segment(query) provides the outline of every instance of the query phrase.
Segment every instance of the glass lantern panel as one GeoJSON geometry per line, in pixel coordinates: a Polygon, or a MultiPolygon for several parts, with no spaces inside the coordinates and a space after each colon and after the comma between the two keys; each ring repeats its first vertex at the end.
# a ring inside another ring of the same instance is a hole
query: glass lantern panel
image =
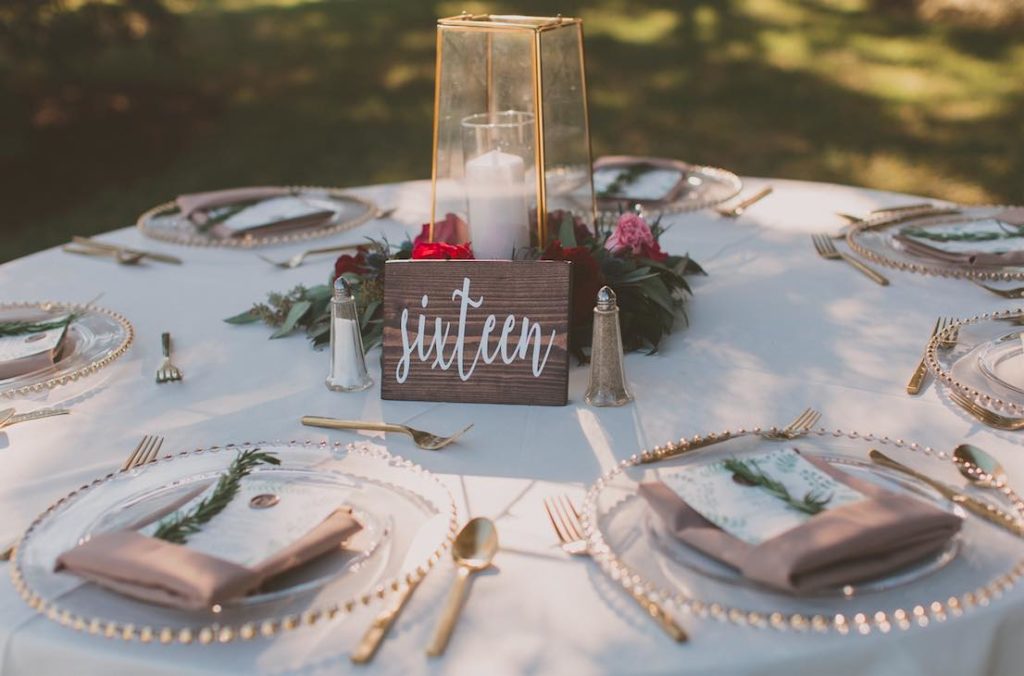
{"type": "MultiPolygon", "coordinates": [[[[574,23],[540,33],[543,113],[544,155],[547,207],[549,212],[559,209],[570,210],[592,224],[594,217],[594,203],[590,146],[582,44],[582,24],[574,23]]],[[[558,224],[550,223],[548,228],[557,228],[558,224]]]]}
{"type": "Polygon", "coordinates": [[[530,239],[530,212],[537,204],[536,166],[537,138],[534,99],[534,31],[526,30],[439,26],[439,73],[436,128],[437,133],[434,219],[436,224],[452,212],[468,224],[470,241],[478,258],[511,258],[513,249],[528,246],[530,239]]]}

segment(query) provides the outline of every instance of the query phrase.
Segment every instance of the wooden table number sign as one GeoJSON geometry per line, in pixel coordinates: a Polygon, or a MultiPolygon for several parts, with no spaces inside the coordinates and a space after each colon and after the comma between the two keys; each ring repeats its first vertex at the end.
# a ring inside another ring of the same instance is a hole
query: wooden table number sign
{"type": "Polygon", "coordinates": [[[484,260],[460,261],[409,260],[386,262],[381,389],[382,399],[542,405],[563,405],[567,404],[569,358],[568,347],[571,299],[570,263],[563,261],[520,261],[484,260]]]}

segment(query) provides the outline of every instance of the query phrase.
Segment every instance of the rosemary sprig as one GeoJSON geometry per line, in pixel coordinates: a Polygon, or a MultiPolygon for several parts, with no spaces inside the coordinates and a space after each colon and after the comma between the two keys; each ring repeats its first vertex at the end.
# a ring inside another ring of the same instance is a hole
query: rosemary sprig
{"type": "Polygon", "coordinates": [[[177,544],[185,544],[190,536],[200,531],[202,527],[225,508],[234,498],[240,488],[241,480],[261,464],[280,465],[280,460],[275,454],[254,449],[249,449],[238,454],[226,472],[221,475],[213,492],[186,514],[173,517],[160,523],[153,537],[177,544]]]}
{"type": "Polygon", "coordinates": [[[62,319],[47,321],[30,322],[22,321],[10,321],[0,322],[0,337],[7,336],[15,336],[33,333],[39,333],[55,329],[61,329],[65,328],[79,316],[73,313],[62,319]]]}
{"type": "Polygon", "coordinates": [[[746,462],[734,458],[724,461],[724,467],[749,485],[757,487],[786,503],[790,507],[796,510],[813,516],[824,510],[828,502],[832,499],[832,495],[823,496],[815,491],[811,491],[805,494],[802,500],[798,500],[792,497],[787,489],[783,484],[761,470],[755,461],[746,462]]]}

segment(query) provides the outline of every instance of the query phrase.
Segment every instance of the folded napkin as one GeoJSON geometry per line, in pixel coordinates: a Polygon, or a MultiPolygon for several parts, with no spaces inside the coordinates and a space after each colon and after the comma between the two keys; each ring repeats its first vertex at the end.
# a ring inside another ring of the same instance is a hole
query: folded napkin
{"type": "Polygon", "coordinates": [[[326,519],[290,545],[251,567],[244,566],[193,550],[188,547],[145,536],[133,530],[123,530],[100,534],[60,555],[55,570],[65,570],[109,589],[143,601],[190,610],[204,609],[248,594],[273,577],[341,546],[363,528],[348,507],[333,511],[326,519]]]}
{"type": "Polygon", "coordinates": [[[249,187],[241,188],[202,192],[182,195],[176,198],[175,202],[182,216],[199,225],[205,224],[208,219],[206,211],[216,208],[244,202],[256,201],[290,194],[290,189],[283,187],[249,187]]]}
{"type": "Polygon", "coordinates": [[[736,569],[744,577],[787,593],[807,593],[875,578],[917,561],[942,548],[959,530],[961,522],[957,516],[908,496],[891,492],[872,483],[854,478],[813,457],[802,456],[820,470],[864,495],[866,499],[823,511],[800,525],[755,545],[740,540],[704,518],[663,482],[645,482],[640,485],[640,492],[674,537],[686,544],[736,569]]]}
{"type": "MultiPolygon", "coordinates": [[[[67,333],[67,326],[59,329],[11,336],[0,336],[0,380],[12,378],[43,369],[51,367],[61,358],[67,333]]],[[[27,322],[42,322],[55,319],[52,315],[45,313],[10,318],[10,321],[27,322]]]]}
{"type": "MultiPolygon", "coordinates": [[[[897,234],[892,238],[901,244],[906,251],[913,255],[955,265],[970,266],[1015,266],[1024,264],[1024,250],[1011,251],[999,253],[980,251],[949,251],[930,245],[912,237],[901,234],[897,234]]],[[[1024,225],[1024,208],[1016,207],[1002,211],[991,217],[1008,224],[1019,226],[1024,225]]]]}

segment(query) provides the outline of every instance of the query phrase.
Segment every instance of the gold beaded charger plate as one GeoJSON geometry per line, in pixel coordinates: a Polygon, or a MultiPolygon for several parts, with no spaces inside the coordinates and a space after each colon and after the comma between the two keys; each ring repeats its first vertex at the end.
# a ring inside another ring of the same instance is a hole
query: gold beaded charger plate
{"type": "MultiPolygon", "coordinates": [[[[654,601],[701,618],[757,628],[857,634],[903,630],[960,615],[979,605],[986,605],[1014,585],[1024,572],[1024,546],[1019,539],[947,501],[926,486],[871,463],[867,453],[874,447],[928,475],[958,486],[964,483],[947,453],[900,440],[821,428],[794,439],[767,439],[751,429],[715,434],[711,445],[704,436],[635,455],[601,477],[588,491],[582,516],[590,553],[607,575],[654,601]],[[942,550],[924,560],[878,579],[808,595],[792,595],[758,586],[678,543],[667,543],[648,504],[638,493],[639,482],[652,478],[654,472],[769,451],[792,446],[861,479],[868,480],[895,491],[905,492],[954,512],[962,519],[961,533],[942,550]]],[[[966,487],[963,492],[998,502],[1000,507],[1021,516],[1024,510],[1013,491],[980,493],[966,487]]]]}
{"type": "Polygon", "coordinates": [[[107,475],[59,500],[34,521],[17,545],[11,572],[14,587],[29,605],[48,618],[73,629],[107,637],[161,643],[213,643],[266,637],[340,616],[420,580],[439,559],[454,537],[458,517],[450,491],[426,470],[368,444],[344,446],[310,442],[268,442],[213,447],[166,456],[144,466],[107,475]],[[338,505],[349,505],[364,527],[344,548],[324,555],[278,577],[248,597],[200,611],[189,611],[143,602],[86,582],[68,572],[54,572],[56,557],[95,534],[109,531],[151,513],[200,484],[213,482],[240,452],[254,448],[277,454],[282,464],[257,466],[252,476],[281,483],[283,500],[287,500],[287,491],[312,486],[337,493],[338,505]]]}
{"type": "Polygon", "coordinates": [[[846,234],[847,243],[854,252],[871,261],[893,268],[921,274],[995,281],[1024,280],[1024,208],[1005,206],[969,206],[937,207],[925,206],[918,209],[881,212],[849,229],[846,234]]]}
{"type": "Polygon", "coordinates": [[[648,211],[662,213],[695,211],[718,205],[738,195],[742,188],[742,181],[737,175],[727,170],[708,166],[695,165],[672,159],[625,156],[600,157],[594,164],[594,190],[599,211],[617,213],[625,209],[631,209],[638,205],[648,211]]]}
{"type": "Polygon", "coordinates": [[[0,380],[0,398],[13,398],[41,392],[76,381],[100,370],[124,354],[129,348],[134,338],[134,329],[127,319],[115,312],[94,306],[57,302],[0,303],[0,321],[47,321],[71,314],[75,315],[68,327],[58,359],[52,366],[0,380]]]}
{"type": "Polygon", "coordinates": [[[1024,416],[1024,342],[1022,338],[1024,319],[1024,310],[1007,310],[988,313],[956,321],[932,338],[926,349],[926,363],[938,381],[955,390],[978,405],[1000,415],[1016,418],[1024,416]]]}
{"type": "Polygon", "coordinates": [[[180,214],[174,200],[156,206],[143,213],[138,219],[136,225],[143,234],[153,239],[182,245],[233,248],[250,248],[294,242],[324,237],[349,230],[377,217],[379,210],[375,203],[370,200],[348,193],[336,188],[305,186],[287,186],[288,196],[297,197],[320,209],[335,212],[329,219],[312,226],[273,232],[248,232],[235,236],[217,236],[210,228],[202,228],[180,214]]]}

